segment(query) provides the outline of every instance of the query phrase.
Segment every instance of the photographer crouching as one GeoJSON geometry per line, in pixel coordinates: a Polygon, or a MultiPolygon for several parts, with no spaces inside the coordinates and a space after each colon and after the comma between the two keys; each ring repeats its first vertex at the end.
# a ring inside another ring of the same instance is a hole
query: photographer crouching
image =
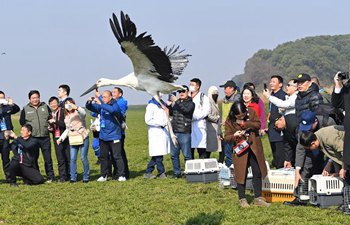
{"type": "Polygon", "coordinates": [[[345,131],[344,145],[343,150],[343,157],[344,171],[338,175],[343,179],[347,176],[349,176],[350,166],[350,95],[349,72],[338,72],[334,77],[335,86],[332,95],[331,101],[333,106],[345,110],[345,117],[343,123],[345,131]]]}

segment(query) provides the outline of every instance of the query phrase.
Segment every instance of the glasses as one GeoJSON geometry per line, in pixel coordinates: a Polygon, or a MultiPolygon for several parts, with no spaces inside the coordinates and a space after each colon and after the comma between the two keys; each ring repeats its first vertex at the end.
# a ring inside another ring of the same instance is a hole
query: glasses
{"type": "Polygon", "coordinates": [[[187,91],[185,90],[179,90],[176,92],[181,93],[185,93],[187,91]]]}
{"type": "Polygon", "coordinates": [[[292,86],[295,87],[298,85],[292,84],[287,84],[288,87],[292,86]]]}

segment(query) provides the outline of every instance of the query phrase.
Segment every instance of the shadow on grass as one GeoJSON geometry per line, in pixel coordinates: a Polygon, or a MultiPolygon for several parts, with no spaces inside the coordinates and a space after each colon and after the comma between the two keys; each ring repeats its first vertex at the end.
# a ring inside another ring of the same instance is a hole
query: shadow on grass
{"type": "Polygon", "coordinates": [[[224,213],[221,211],[216,211],[212,213],[204,213],[202,212],[200,213],[196,216],[187,220],[185,224],[188,225],[221,225],[224,218],[224,213]]]}

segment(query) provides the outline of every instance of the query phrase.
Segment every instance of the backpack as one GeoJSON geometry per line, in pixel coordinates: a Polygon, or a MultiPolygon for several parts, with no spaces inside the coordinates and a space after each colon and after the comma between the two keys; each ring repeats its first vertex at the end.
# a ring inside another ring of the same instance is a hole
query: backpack
{"type": "Polygon", "coordinates": [[[321,103],[323,104],[319,104],[315,111],[314,111],[316,115],[320,115],[323,116],[322,126],[327,126],[327,123],[330,116],[333,120],[334,120],[337,125],[341,125],[343,124],[344,116],[343,111],[339,108],[333,107],[331,104],[327,103],[321,103]]]}

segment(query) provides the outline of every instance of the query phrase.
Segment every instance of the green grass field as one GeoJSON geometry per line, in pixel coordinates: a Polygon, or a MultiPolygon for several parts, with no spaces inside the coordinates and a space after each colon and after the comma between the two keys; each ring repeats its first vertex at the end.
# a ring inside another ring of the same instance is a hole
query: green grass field
{"type": "MultiPolygon", "coordinates": [[[[121,224],[206,224],[210,225],[221,224],[350,224],[350,217],[342,214],[334,209],[320,209],[312,206],[304,207],[288,207],[278,203],[273,203],[271,207],[265,208],[252,207],[248,209],[241,209],[238,205],[237,191],[230,189],[219,189],[218,183],[202,184],[187,183],[185,179],[166,179],[144,180],[142,176],[149,160],[147,142],[147,128],[144,122],[144,107],[136,107],[128,111],[128,122],[129,130],[127,131],[126,148],[132,178],[126,182],[109,181],[104,183],[95,182],[99,175],[99,166],[95,164],[96,158],[91,147],[89,151],[91,174],[91,182],[84,184],[80,182],[72,184],[68,183],[54,183],[35,186],[25,186],[20,180],[18,188],[10,187],[4,180],[2,168],[0,174],[0,224],[121,224]]],[[[172,174],[171,156],[167,155],[164,162],[168,176],[172,174]]],[[[271,162],[271,151],[264,137],[265,157],[271,162]]],[[[82,164],[78,157],[78,179],[81,180],[82,164]]],[[[53,149],[54,170],[57,176],[57,166],[53,149]]],[[[19,129],[18,120],[14,118],[17,134],[19,129]]],[[[253,194],[247,191],[249,201],[253,199],[253,194]]],[[[40,157],[41,170],[44,174],[42,157],[40,157]]],[[[217,158],[217,154],[212,155],[217,158]]]]}

